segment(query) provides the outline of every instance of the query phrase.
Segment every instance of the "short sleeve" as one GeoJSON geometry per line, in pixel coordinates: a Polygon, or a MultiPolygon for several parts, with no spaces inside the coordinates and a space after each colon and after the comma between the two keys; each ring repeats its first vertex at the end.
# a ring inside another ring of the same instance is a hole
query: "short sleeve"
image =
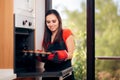
{"type": "Polygon", "coordinates": [[[66,41],[69,36],[73,34],[72,33],[70,29],[63,29],[63,40],[66,41]]]}

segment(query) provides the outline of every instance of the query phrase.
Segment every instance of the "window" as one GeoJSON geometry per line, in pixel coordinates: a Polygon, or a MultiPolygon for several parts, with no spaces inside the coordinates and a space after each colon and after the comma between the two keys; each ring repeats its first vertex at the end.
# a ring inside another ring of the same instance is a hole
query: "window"
{"type": "Polygon", "coordinates": [[[119,24],[120,19],[120,15],[118,13],[118,8],[119,8],[118,6],[120,2],[119,0],[95,0],[95,54],[96,58],[95,65],[95,74],[96,80],[109,80],[113,79],[117,80],[120,79],[120,49],[119,50],[120,46],[120,42],[119,44],[120,39],[119,34],[120,36],[120,22],[119,24]]]}

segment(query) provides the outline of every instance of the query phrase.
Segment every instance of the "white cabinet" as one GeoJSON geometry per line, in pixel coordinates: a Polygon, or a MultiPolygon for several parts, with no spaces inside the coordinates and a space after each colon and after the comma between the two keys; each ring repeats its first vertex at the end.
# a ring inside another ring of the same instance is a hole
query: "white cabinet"
{"type": "Polygon", "coordinates": [[[28,16],[35,16],[35,1],[37,0],[14,0],[14,13],[20,14],[28,16]]]}

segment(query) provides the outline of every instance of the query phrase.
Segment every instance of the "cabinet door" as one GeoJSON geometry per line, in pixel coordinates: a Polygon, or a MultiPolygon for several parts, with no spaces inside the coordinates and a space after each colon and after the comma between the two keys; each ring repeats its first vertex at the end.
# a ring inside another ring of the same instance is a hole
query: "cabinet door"
{"type": "Polygon", "coordinates": [[[0,43],[0,67],[1,69],[6,68],[13,68],[13,0],[0,0],[0,38],[1,36],[0,43]]]}

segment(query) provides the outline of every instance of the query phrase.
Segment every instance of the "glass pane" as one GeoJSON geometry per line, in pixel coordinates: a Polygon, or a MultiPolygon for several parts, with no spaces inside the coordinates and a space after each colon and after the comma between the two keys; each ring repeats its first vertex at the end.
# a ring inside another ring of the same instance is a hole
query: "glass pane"
{"type": "Polygon", "coordinates": [[[120,60],[96,60],[95,67],[96,65],[95,72],[96,76],[95,74],[95,80],[120,80],[120,63],[119,65],[120,61],[120,60]],[[112,65],[111,66],[111,64],[112,64],[112,65]]]}
{"type": "Polygon", "coordinates": [[[74,70],[74,72],[76,80],[85,80],[86,78],[86,0],[52,0],[53,4],[52,2],[52,7],[60,12],[60,14],[62,18],[63,22],[63,26],[64,28],[68,28],[71,29],[73,33],[75,38],[76,48],[74,52],[74,56],[72,62],[74,70]]]}
{"type": "Polygon", "coordinates": [[[95,65],[95,76],[96,80],[120,80],[120,63],[119,65],[120,61],[120,36],[119,38],[120,32],[120,0],[95,0],[95,54],[96,58],[95,65]]]}
{"type": "Polygon", "coordinates": [[[120,56],[120,36],[119,38],[120,32],[120,11],[118,6],[120,2],[120,0],[95,0],[95,52],[96,54],[94,55],[99,56],[120,56]]]}

